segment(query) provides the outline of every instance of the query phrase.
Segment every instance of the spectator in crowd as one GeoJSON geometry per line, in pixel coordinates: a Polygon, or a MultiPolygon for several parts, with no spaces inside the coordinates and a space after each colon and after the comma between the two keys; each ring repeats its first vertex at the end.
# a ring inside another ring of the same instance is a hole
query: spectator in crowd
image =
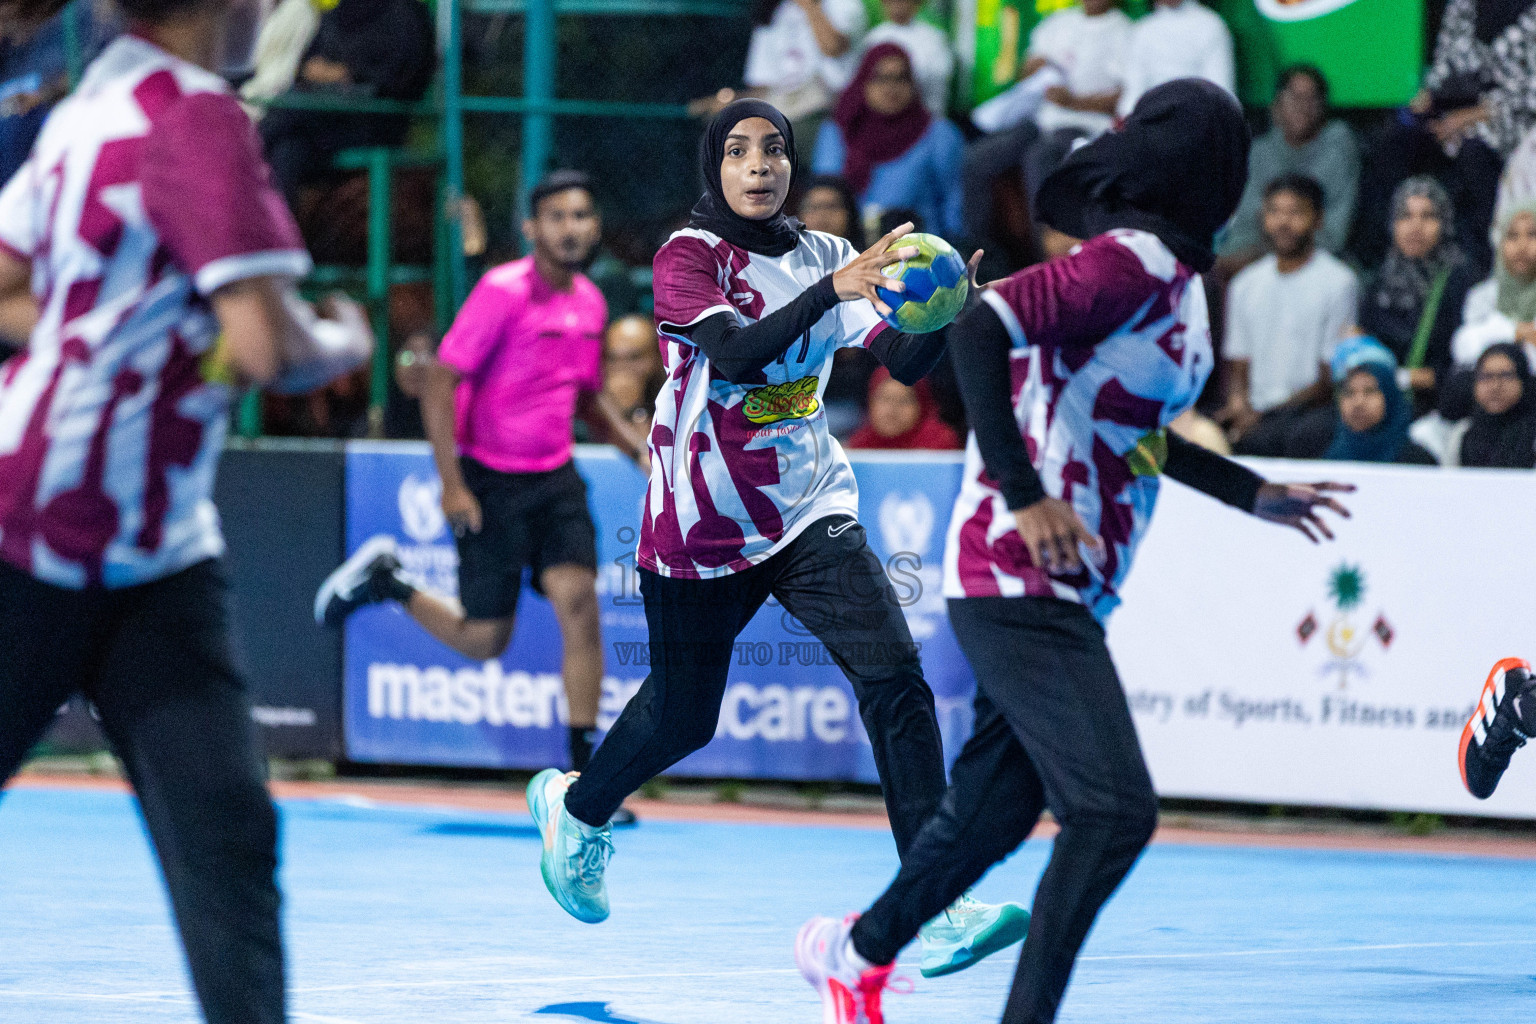
{"type": "Polygon", "coordinates": [[[1357,324],[1365,333],[1382,341],[1406,371],[1406,385],[1420,414],[1433,407],[1437,391],[1451,366],[1451,339],[1460,323],[1468,292],[1476,281],[1475,273],[1454,239],[1454,215],[1449,194],[1432,178],[1420,176],[1406,180],[1397,188],[1392,205],[1392,245],[1383,263],[1362,295],[1357,324]]]}
{"type": "MultiPolygon", "coordinates": [[[[611,411],[608,415],[619,419],[630,427],[629,436],[621,440],[640,451],[649,435],[656,397],[664,382],[665,374],[654,323],[649,317],[633,314],[614,319],[605,332],[602,351],[603,382],[602,392],[611,411]]],[[[606,418],[579,407],[593,442],[610,443],[616,440],[606,418]]]]}
{"type": "Polygon", "coordinates": [[[1526,351],[1520,345],[1500,344],[1487,349],[1477,361],[1474,393],[1475,409],[1457,447],[1458,463],[1463,466],[1491,468],[1536,468],[1536,383],[1526,351]]]}
{"type": "Polygon", "coordinates": [[[1493,344],[1505,342],[1517,342],[1524,345],[1529,355],[1536,357],[1536,198],[1509,209],[1499,225],[1499,247],[1493,276],[1469,291],[1465,302],[1462,325],[1452,338],[1452,355],[1455,365],[1469,367],[1493,344]]]}
{"type": "Polygon", "coordinates": [[[1122,86],[1125,50],[1132,22],[1113,0],[1086,0],[1079,6],[1068,7],[1046,16],[1031,32],[1027,56],[1018,76],[1023,81],[1047,68],[1056,68],[1066,83],[1049,87],[1035,116],[972,143],[966,148],[964,170],[967,238],[985,238],[991,217],[991,182],[1004,173],[1022,173],[1027,192],[1032,197],[1041,182],[1078,140],[1094,138],[1112,125],[1122,86]]]}
{"type": "Polygon", "coordinates": [[[708,119],[739,96],[755,96],[769,101],[789,118],[798,136],[813,138],[820,121],[849,81],[858,61],[859,45],[867,26],[867,14],[862,0],[755,0],[752,10],[753,27],[743,74],[744,89],[726,88],[689,104],[692,115],[708,119]]]}
{"type": "Polygon", "coordinates": [[[1281,71],[1271,109],[1271,130],[1253,141],[1250,151],[1248,184],[1238,208],[1218,247],[1219,261],[1229,275],[1264,254],[1264,242],[1261,223],[1264,192],[1268,185],[1283,174],[1294,172],[1309,176],[1322,187],[1324,202],[1323,222],[1316,241],[1320,248],[1337,255],[1347,242],[1354,213],[1360,167],[1359,147],[1352,130],[1341,120],[1328,118],[1328,84],[1321,71],[1309,65],[1295,65],[1281,71]]]}
{"type": "Polygon", "coordinates": [[[1514,207],[1536,200],[1536,131],[1529,131],[1506,161],[1500,180],[1493,222],[1490,227],[1490,241],[1496,250],[1499,244],[1502,228],[1514,207]]]}
{"type": "Polygon", "coordinates": [[[1472,373],[1470,415],[1451,423],[1439,416],[1427,416],[1413,425],[1413,436],[1435,452],[1443,465],[1488,468],[1536,468],[1536,381],[1526,347],[1502,341],[1487,348],[1478,359],[1472,373]]]}
{"type": "Polygon", "coordinates": [[[1262,226],[1273,251],[1237,274],[1227,297],[1225,346],[1228,402],[1216,419],[1228,428],[1235,450],[1242,454],[1284,456],[1328,433],[1331,415],[1326,407],[1333,394],[1328,361],[1354,317],[1358,288],[1354,273],[1334,256],[1317,248],[1316,237],[1322,225],[1323,191],[1313,179],[1291,172],[1272,181],[1265,190],[1262,226]]]}
{"type": "MultiPolygon", "coordinates": [[[[846,347],[836,351],[832,370],[822,397],[830,431],[838,438],[845,438],[858,427],[863,417],[869,379],[880,363],[874,355],[863,347],[846,347]]],[[[810,179],[799,199],[796,214],[808,229],[825,232],[848,240],[857,251],[863,251],[865,235],[856,198],[843,178],[833,175],[819,175],[810,179]]]]}
{"type": "Polygon", "coordinates": [[[922,380],[910,387],[893,378],[888,370],[882,366],[873,373],[869,383],[867,421],[849,438],[848,447],[856,449],[951,450],[962,448],[960,438],[952,428],[943,422],[927,382],[922,380]]]}
{"type": "MultiPolygon", "coordinates": [[[[298,75],[291,92],[309,96],[416,101],[424,96],[436,64],[432,19],[422,0],[342,0],[321,16],[317,31],[299,66],[298,75]]],[[[367,146],[400,146],[409,125],[406,116],[275,108],[261,121],[261,132],[276,181],[292,205],[301,186],[332,175],[334,157],[344,149],[367,146]]]]}
{"type": "Polygon", "coordinates": [[[1232,453],[1231,446],[1225,431],[1213,420],[1191,407],[1169,424],[1169,430],[1186,440],[1224,456],[1232,453]]]}
{"type": "Polygon", "coordinates": [[[257,123],[265,116],[267,108],[264,102],[289,91],[299,76],[299,66],[319,27],[322,0],[282,0],[261,25],[254,54],[253,74],[239,89],[247,114],[257,123]]]}
{"type": "Polygon", "coordinates": [[[111,4],[101,0],[76,3],[42,22],[17,16],[0,21],[0,183],[7,182],[24,163],[51,107],[66,95],[69,90],[66,42],[66,19],[73,19],[72,29],[81,47],[80,59],[82,69],[118,32],[119,18],[111,4]]]}
{"type": "Polygon", "coordinates": [[[808,229],[828,233],[848,240],[861,253],[865,247],[860,212],[857,199],[845,180],[835,175],[819,175],[811,178],[799,199],[796,214],[808,229]]]}
{"type": "Polygon", "coordinates": [[[1206,79],[1235,94],[1232,34],[1218,15],[1195,0],[1156,0],[1153,11],[1133,24],[1129,39],[1122,91],[1118,103],[1118,114],[1126,116],[1145,92],[1158,85],[1177,78],[1190,77],[1206,79]]]}
{"type": "Polygon", "coordinates": [[[816,142],[813,164],[815,173],[841,175],[858,198],[865,221],[877,220],[881,210],[908,206],[919,213],[931,231],[954,238],[961,228],[963,140],[958,129],[949,121],[930,114],[918,97],[908,53],[895,43],[880,43],[866,53],[851,84],[839,100],[831,118],[823,123],[816,142]]]}
{"type": "Polygon", "coordinates": [[[947,35],[937,27],[917,18],[922,0],[880,0],[885,19],[868,33],[863,42],[865,55],[876,46],[893,43],[901,47],[909,57],[915,82],[924,105],[935,118],[941,117],[947,112],[951,81],[954,70],[954,55],[947,35]]]}
{"type": "Polygon", "coordinates": [[[1361,218],[1357,249],[1363,261],[1374,264],[1390,243],[1383,233],[1384,215],[1397,184],[1411,175],[1434,174],[1447,184],[1460,226],[1458,240],[1481,274],[1491,265],[1491,250],[1486,233],[1492,221],[1502,164],[1536,123],[1536,90],[1530,87],[1536,72],[1536,14],[1529,0],[1449,0],[1444,12],[1431,64],[1420,91],[1407,109],[1385,127],[1370,149],[1361,186],[1361,218]]]}
{"type": "Polygon", "coordinates": [[[1428,465],[1436,465],[1436,457],[1409,437],[1409,430],[1413,419],[1411,404],[1398,384],[1396,361],[1385,347],[1368,339],[1357,339],[1352,356],[1341,368],[1336,397],[1335,429],[1323,452],[1296,452],[1299,457],[1321,457],[1327,460],[1428,465]]]}
{"type": "Polygon", "coordinates": [[[1080,140],[1091,140],[1111,127],[1123,89],[1126,50],[1132,23],[1114,0],[1083,0],[1083,4],[1057,11],[1040,22],[1030,34],[1029,57],[1024,66],[1025,76],[1049,64],[1059,69],[1067,81],[1046,90],[1044,101],[1034,119],[1040,137],[1030,146],[1025,166],[1031,197],[1040,184],[1080,140]]]}

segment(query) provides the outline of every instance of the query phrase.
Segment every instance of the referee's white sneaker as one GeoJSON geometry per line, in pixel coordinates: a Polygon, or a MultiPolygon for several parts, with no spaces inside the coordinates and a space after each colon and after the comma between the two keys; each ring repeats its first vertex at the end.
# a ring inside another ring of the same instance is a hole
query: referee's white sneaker
{"type": "Polygon", "coordinates": [[[338,626],[354,611],[363,606],[394,598],[408,598],[412,588],[397,576],[401,567],[396,540],[392,536],[381,534],[369,539],[327,577],[318,590],[314,601],[314,615],[317,625],[338,626]]]}

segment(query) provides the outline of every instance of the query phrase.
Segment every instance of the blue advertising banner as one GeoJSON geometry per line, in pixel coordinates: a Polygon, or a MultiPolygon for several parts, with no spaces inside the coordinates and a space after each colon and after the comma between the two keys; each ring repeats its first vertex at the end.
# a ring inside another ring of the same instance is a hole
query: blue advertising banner
{"type": "MultiPolygon", "coordinates": [[[[344,721],[348,758],[368,762],[532,769],[566,764],[566,708],[560,674],[562,644],[551,605],[525,586],[511,646],[500,660],[475,663],[438,644],[395,605],[367,607],[348,620],[345,641],[344,721]]],[[[851,688],[822,645],[774,602],[768,603],[740,636],[715,739],[672,770],[678,775],[874,782],[877,776],[851,688]]],[[[887,453],[853,458],[860,489],[860,517],[904,608],[936,698],[947,755],[954,758],[970,728],[973,679],[948,625],[941,588],[943,542],[961,471],[959,453],[887,453]]],[[[440,508],[440,483],[424,443],[359,442],[348,445],[346,494],[348,551],[381,532],[397,538],[406,570],[418,584],[448,596],[457,594],[457,553],[440,508]]],[[[607,447],[578,447],[577,467],[588,483],[589,505],[597,526],[600,602],[606,666],[599,726],[607,729],[644,680],[648,658],[646,625],[634,567],[634,548],[646,481],[629,461],[607,447]]]]}

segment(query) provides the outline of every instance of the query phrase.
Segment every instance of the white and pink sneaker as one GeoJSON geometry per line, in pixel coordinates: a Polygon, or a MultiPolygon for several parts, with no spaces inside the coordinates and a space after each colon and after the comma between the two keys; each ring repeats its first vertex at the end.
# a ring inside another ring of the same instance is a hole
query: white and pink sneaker
{"type": "Polygon", "coordinates": [[[851,928],[859,915],[851,914],[842,921],[827,917],[814,917],[801,927],[796,940],[795,954],[797,965],[804,978],[818,991],[822,1001],[822,1024],[885,1024],[881,1003],[882,993],[891,987],[894,964],[882,966],[871,965],[856,953],[850,941],[851,928]]]}

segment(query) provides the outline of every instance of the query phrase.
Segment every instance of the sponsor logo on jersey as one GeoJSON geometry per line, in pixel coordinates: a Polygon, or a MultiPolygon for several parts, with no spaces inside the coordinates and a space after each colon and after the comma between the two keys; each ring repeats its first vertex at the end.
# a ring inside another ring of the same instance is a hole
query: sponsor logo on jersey
{"type": "Polygon", "coordinates": [[[813,374],[794,381],[756,388],[748,392],[743,404],[743,411],[746,419],[753,424],[764,425],[791,419],[803,419],[812,415],[820,409],[818,396],[819,378],[813,374]]]}

